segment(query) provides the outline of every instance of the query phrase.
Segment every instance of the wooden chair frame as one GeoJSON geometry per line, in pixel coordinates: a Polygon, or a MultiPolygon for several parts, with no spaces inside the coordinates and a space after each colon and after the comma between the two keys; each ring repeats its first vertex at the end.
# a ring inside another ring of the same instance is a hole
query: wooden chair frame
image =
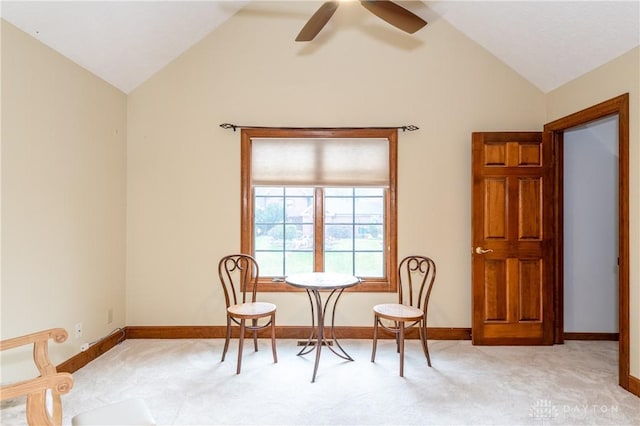
{"type": "Polygon", "coordinates": [[[378,328],[382,329],[394,334],[396,339],[397,349],[400,355],[400,376],[404,377],[404,343],[406,330],[417,326],[422,348],[430,368],[431,364],[427,340],[427,323],[428,303],[436,275],[436,266],[433,260],[424,256],[408,256],[401,261],[398,267],[398,303],[384,304],[375,305],[373,309],[374,316],[373,344],[371,362],[374,362],[377,348],[378,328]],[[391,321],[394,325],[384,325],[383,320],[391,321]]]}
{"type": "Polygon", "coordinates": [[[234,254],[223,257],[219,262],[218,269],[220,279],[224,292],[227,311],[227,324],[226,337],[221,362],[225,360],[231,336],[232,322],[240,326],[237,368],[236,374],[240,373],[245,330],[251,331],[253,336],[254,350],[258,352],[257,337],[257,331],[271,327],[271,341],[274,363],[277,363],[275,327],[276,306],[270,303],[256,301],[259,273],[259,267],[257,262],[252,256],[244,254],[234,254]],[[267,322],[259,325],[259,319],[268,318],[267,322]],[[246,319],[251,320],[251,325],[246,325],[246,319]]]}
{"type": "Polygon", "coordinates": [[[40,374],[39,377],[2,386],[0,390],[0,400],[4,400],[27,396],[26,408],[27,423],[31,426],[40,425],[52,426],[62,424],[62,407],[60,395],[68,393],[73,386],[73,379],[70,373],[58,373],[48,357],[48,342],[50,338],[59,344],[67,340],[68,334],[63,328],[55,328],[1,341],[0,342],[0,352],[26,345],[33,344],[33,360],[40,374]],[[51,391],[52,407],[51,414],[47,409],[47,391],[51,391]]]}

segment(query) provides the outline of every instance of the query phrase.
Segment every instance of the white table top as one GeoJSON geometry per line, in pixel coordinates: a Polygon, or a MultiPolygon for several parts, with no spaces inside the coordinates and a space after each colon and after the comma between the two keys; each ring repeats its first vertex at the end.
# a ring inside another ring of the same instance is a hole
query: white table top
{"type": "Polygon", "coordinates": [[[293,286],[313,290],[327,290],[345,288],[353,286],[360,282],[359,278],[351,275],[345,274],[322,272],[312,272],[310,273],[305,273],[293,274],[285,277],[285,282],[293,286]]]}

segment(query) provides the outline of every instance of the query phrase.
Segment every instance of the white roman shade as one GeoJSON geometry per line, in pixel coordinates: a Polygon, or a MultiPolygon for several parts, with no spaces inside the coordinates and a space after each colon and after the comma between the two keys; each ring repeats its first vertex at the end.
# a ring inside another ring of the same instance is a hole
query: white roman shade
{"type": "Polygon", "coordinates": [[[387,187],[389,183],[389,140],[385,138],[329,138],[309,139],[287,138],[282,139],[272,138],[251,138],[251,149],[252,179],[253,185],[270,186],[364,186],[387,187]]]}

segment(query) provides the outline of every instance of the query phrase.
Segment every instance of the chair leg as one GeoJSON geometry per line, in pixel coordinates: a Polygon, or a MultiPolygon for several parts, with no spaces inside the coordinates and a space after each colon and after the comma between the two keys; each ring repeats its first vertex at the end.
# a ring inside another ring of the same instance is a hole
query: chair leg
{"type": "Polygon", "coordinates": [[[276,335],[275,318],[275,314],[271,316],[271,340],[274,363],[278,363],[277,359],[276,340],[276,335]]]}
{"type": "Polygon", "coordinates": [[[257,319],[253,319],[252,321],[252,325],[254,329],[253,333],[254,347],[254,351],[256,352],[258,351],[257,336],[257,330],[255,330],[255,329],[257,325],[257,319]]]}
{"type": "Polygon", "coordinates": [[[377,346],[378,325],[378,319],[377,315],[374,315],[374,319],[373,338],[373,342],[372,351],[371,362],[375,362],[375,358],[377,346]]]}
{"type": "Polygon", "coordinates": [[[245,330],[245,319],[241,319],[240,326],[239,346],[238,353],[237,370],[236,374],[240,374],[241,368],[242,355],[244,338],[245,330]]]}
{"type": "Polygon", "coordinates": [[[399,340],[400,364],[400,377],[404,377],[403,373],[404,367],[404,326],[405,326],[404,322],[400,322],[399,325],[399,332],[398,336],[399,340]]]}
{"type": "Polygon", "coordinates": [[[395,324],[395,328],[396,332],[395,336],[397,353],[400,353],[400,338],[399,333],[400,327],[400,323],[396,321],[394,324],[395,324]]]}
{"type": "Polygon", "coordinates": [[[428,366],[431,367],[431,363],[430,358],[428,347],[427,337],[426,322],[423,321],[420,327],[420,337],[423,348],[423,350],[427,359],[428,366]]]}
{"type": "Polygon", "coordinates": [[[229,317],[227,317],[227,329],[226,333],[225,344],[223,350],[221,362],[224,362],[225,358],[229,345],[231,334],[231,321],[229,317]]]}

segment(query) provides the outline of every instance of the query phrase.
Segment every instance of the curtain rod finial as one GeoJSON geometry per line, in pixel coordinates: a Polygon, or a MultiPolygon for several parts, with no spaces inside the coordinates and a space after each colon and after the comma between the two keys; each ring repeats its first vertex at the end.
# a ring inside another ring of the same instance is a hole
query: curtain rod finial
{"type": "Polygon", "coordinates": [[[238,126],[228,123],[223,123],[219,125],[221,126],[220,127],[224,129],[233,129],[234,133],[235,132],[238,126]]]}

